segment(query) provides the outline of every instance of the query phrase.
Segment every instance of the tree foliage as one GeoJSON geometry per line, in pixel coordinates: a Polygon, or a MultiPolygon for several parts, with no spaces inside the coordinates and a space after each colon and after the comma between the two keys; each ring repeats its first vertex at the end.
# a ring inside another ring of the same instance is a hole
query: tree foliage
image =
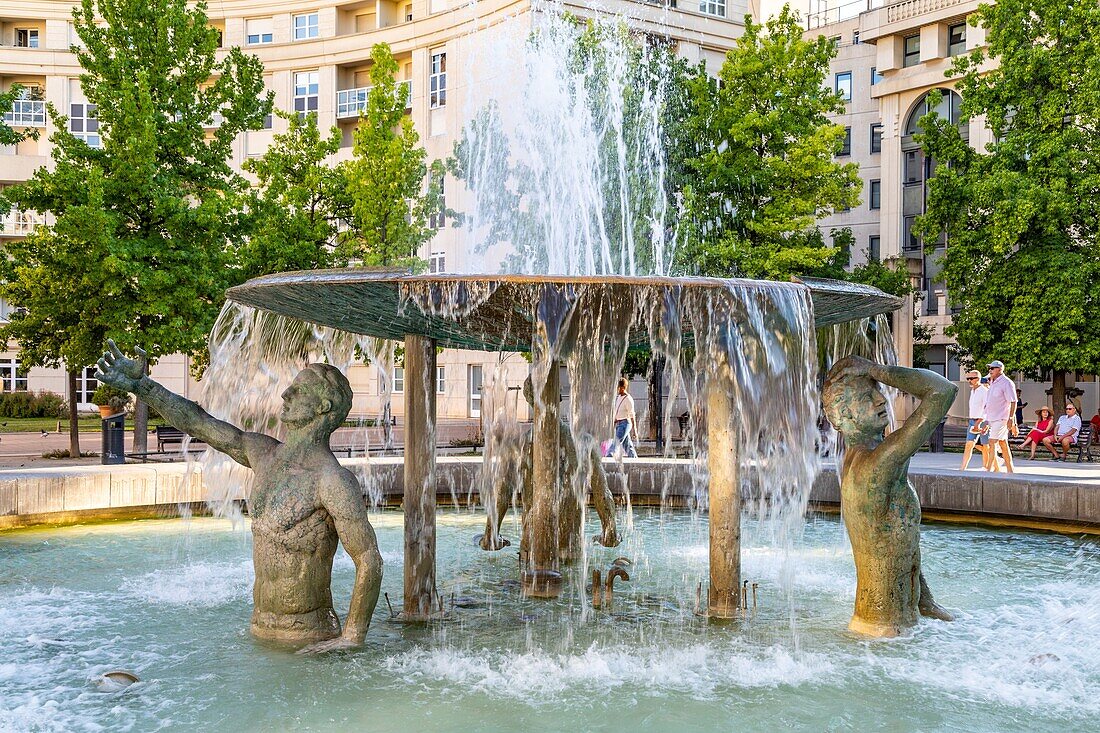
{"type": "Polygon", "coordinates": [[[442,164],[433,162],[430,170],[411,119],[405,115],[408,99],[408,85],[396,81],[398,66],[387,44],[381,43],[372,48],[371,88],[354,137],[353,158],[344,167],[350,204],[349,226],[337,249],[339,256],[371,266],[409,266],[422,269],[425,263],[416,256],[418,248],[435,234],[436,229],[430,225],[430,217],[440,211],[442,164]]]}
{"type": "Polygon", "coordinates": [[[336,126],[323,138],[313,114],[302,117],[297,114],[278,111],[278,115],[289,123],[286,132],[277,134],[263,156],[245,161],[244,168],[255,175],[257,180],[252,208],[254,222],[251,235],[239,248],[238,263],[242,280],[274,272],[330,267],[338,264],[333,255],[340,220],[347,217],[346,185],[341,171],[327,161],[340,148],[341,134],[336,126]]]}
{"type": "Polygon", "coordinates": [[[692,109],[677,133],[697,146],[697,152],[681,163],[686,171],[683,197],[691,227],[683,262],[688,273],[785,279],[794,274],[816,274],[831,267],[840,250],[823,242],[814,224],[819,217],[857,204],[861,184],[856,165],[835,162],[845,131],[825,116],[844,111],[841,97],[825,83],[835,46],[828,38],[804,39],[797,14],[787,6],[762,26],[747,17],[745,31],[727,56],[716,80],[708,77],[701,65],[685,79],[692,109]]]}
{"type": "Polygon", "coordinates": [[[200,350],[233,275],[231,253],[247,233],[239,215],[246,182],[229,167],[232,140],[245,129],[258,129],[271,104],[264,92],[261,62],[234,49],[217,61],[218,32],[209,25],[202,3],[192,9],[182,0],[85,0],[73,12],[74,26],[83,46],[74,49],[82,70],[80,81],[96,123],[103,147],[92,147],[69,131],[67,118],[51,107],[53,166],[40,168],[30,180],[4,192],[18,207],[48,214],[53,224],[9,248],[3,267],[0,295],[21,307],[1,334],[19,342],[24,365],[67,363],[71,372],[95,361],[108,336],[127,349],[142,344],[152,356],[200,350]],[[219,114],[221,127],[206,131],[219,114]]]}
{"type": "Polygon", "coordinates": [[[0,92],[0,145],[14,145],[27,138],[36,138],[38,134],[37,128],[28,128],[21,132],[15,130],[3,120],[4,115],[11,111],[15,103],[20,97],[23,87],[18,84],[13,84],[7,92],[0,92]]]}
{"type": "Polygon", "coordinates": [[[927,242],[946,230],[948,245],[942,261],[942,276],[953,304],[959,307],[949,331],[975,364],[994,358],[1033,374],[1048,369],[1055,370],[1055,407],[1059,409],[1065,371],[1100,372],[1100,238],[1100,62],[1100,5],[1076,0],[1055,0],[1041,5],[1021,0],[1000,0],[994,5],[982,5],[969,22],[986,27],[989,46],[957,59],[950,74],[958,75],[964,121],[983,115],[996,140],[982,151],[971,146],[953,125],[931,113],[921,119],[923,150],[939,163],[929,183],[928,210],[919,225],[927,242]]]}

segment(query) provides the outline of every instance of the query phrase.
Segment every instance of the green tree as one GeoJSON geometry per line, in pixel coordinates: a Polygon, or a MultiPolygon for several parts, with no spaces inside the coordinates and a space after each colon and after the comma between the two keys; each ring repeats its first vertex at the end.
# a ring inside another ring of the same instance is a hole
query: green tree
{"type": "MultiPolygon", "coordinates": [[[[692,108],[677,133],[696,143],[698,152],[680,164],[686,171],[683,194],[690,228],[683,260],[688,273],[782,279],[797,274],[812,275],[831,268],[839,248],[826,245],[813,222],[832,212],[856,205],[861,184],[856,164],[840,164],[833,158],[840,151],[845,130],[825,117],[845,109],[841,97],[827,86],[826,79],[835,47],[827,38],[804,39],[797,14],[787,6],[762,26],[746,17],[745,32],[728,54],[716,80],[708,77],[701,65],[685,79],[692,108]]],[[[690,152],[691,144],[677,144],[677,149],[690,152]]]]}
{"type": "Polygon", "coordinates": [[[314,114],[302,118],[297,114],[278,111],[278,116],[287,120],[288,128],[285,133],[275,135],[272,143],[263,156],[245,161],[244,168],[256,176],[257,184],[252,209],[254,223],[250,228],[252,234],[238,249],[241,280],[273,272],[322,268],[336,265],[333,255],[339,219],[347,217],[344,177],[336,167],[326,162],[340,148],[341,132],[334,126],[327,137],[322,137],[314,114]]]}
{"type": "Polygon", "coordinates": [[[374,45],[371,55],[373,65],[370,71],[371,89],[354,135],[353,159],[343,166],[350,203],[349,226],[336,250],[339,256],[371,266],[406,266],[421,270],[425,263],[416,256],[418,248],[434,236],[436,229],[430,225],[431,216],[440,212],[443,168],[441,163],[426,164],[426,153],[409,117],[405,113],[408,101],[408,86],[395,80],[398,67],[387,44],[374,45]]]}
{"type": "Polygon", "coordinates": [[[36,128],[29,128],[22,132],[18,132],[8,125],[3,119],[4,115],[11,111],[15,103],[20,97],[23,87],[18,84],[14,84],[7,92],[0,92],[0,145],[14,145],[29,137],[37,137],[38,133],[36,128]]]}
{"type": "MultiPolygon", "coordinates": [[[[1100,234],[1100,38],[1100,5],[1076,0],[1056,0],[1041,4],[1020,0],[1000,0],[994,5],[982,5],[969,21],[986,29],[988,46],[956,59],[950,74],[959,76],[963,121],[984,115],[995,141],[982,151],[971,146],[956,127],[932,112],[921,119],[923,151],[939,163],[929,185],[927,212],[920,223],[920,233],[928,243],[946,231],[948,244],[942,262],[942,276],[952,302],[959,309],[950,328],[967,358],[978,365],[994,358],[1034,375],[1052,370],[1055,410],[1063,409],[1067,371],[1100,373],[1100,234]]],[[[933,110],[940,100],[933,94],[928,107],[933,110]]]]}
{"type": "MultiPolygon", "coordinates": [[[[229,165],[232,141],[244,130],[259,128],[270,109],[270,97],[264,94],[261,62],[235,48],[217,61],[218,32],[209,25],[202,3],[190,9],[186,0],[85,0],[74,11],[74,25],[83,47],[73,48],[82,69],[80,80],[103,145],[98,149],[68,131],[67,119],[51,108],[55,164],[7,193],[20,208],[51,214],[51,231],[28,239],[20,272],[11,272],[0,292],[27,312],[1,332],[19,341],[27,364],[63,359],[71,375],[94,359],[107,336],[129,349],[142,344],[152,356],[200,350],[234,273],[231,252],[247,235],[241,216],[247,184],[229,165]],[[54,300],[30,298],[12,278],[36,276],[55,287],[54,300]],[[65,313],[65,345],[52,341],[54,312],[65,313]],[[68,249],[65,257],[56,257],[50,248],[60,242],[68,249]],[[85,286],[99,289],[92,297],[85,286]]],[[[139,401],[135,417],[135,448],[145,447],[145,406],[139,401]]]]}

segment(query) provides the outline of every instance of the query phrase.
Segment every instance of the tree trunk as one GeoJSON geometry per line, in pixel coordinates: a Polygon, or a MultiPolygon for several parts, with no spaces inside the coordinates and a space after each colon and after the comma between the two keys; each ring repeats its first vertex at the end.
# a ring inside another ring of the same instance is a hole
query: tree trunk
{"type": "Polygon", "coordinates": [[[1066,394],[1066,371],[1055,369],[1052,375],[1052,408],[1056,417],[1065,414],[1066,394]]]}
{"type": "Polygon", "coordinates": [[[68,390],[69,434],[70,443],[69,452],[70,458],[79,458],[81,454],[79,442],[78,405],[77,398],[78,372],[71,370],[67,370],[68,390]]]}
{"type": "Polygon", "coordinates": [[[664,442],[663,429],[664,407],[662,401],[663,375],[664,359],[660,357],[653,357],[650,362],[648,390],[649,414],[649,438],[655,441],[658,455],[663,452],[664,442]]]}
{"type": "MultiPolygon", "coordinates": [[[[133,451],[136,453],[146,453],[148,449],[148,405],[135,395],[134,420],[134,432],[133,451]]],[[[146,374],[148,374],[148,365],[146,364],[146,374]]]]}

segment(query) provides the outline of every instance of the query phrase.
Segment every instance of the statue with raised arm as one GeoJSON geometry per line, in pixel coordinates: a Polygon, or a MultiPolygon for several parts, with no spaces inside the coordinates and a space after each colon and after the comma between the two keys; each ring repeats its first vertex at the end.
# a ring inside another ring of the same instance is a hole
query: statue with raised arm
{"type": "Polygon", "coordinates": [[[146,376],[146,354],[138,348],[136,360],[125,357],[113,342],[98,364],[97,379],[133,393],[156,408],[173,426],[203,441],[254,471],[255,479],[247,504],[252,523],[254,578],[251,633],[258,638],[310,645],[302,651],[315,652],[361,645],[378,599],[382,575],[382,561],[362,490],[354,475],[338,463],[329,446],[330,436],[343,422],[351,407],[352,391],[347,378],[334,366],[313,363],[301,371],[282,395],[281,421],[288,428],[285,443],[262,433],[247,432],[209,415],[198,404],[175,394],[146,376]],[[330,571],[339,540],[355,563],[356,574],[349,610],[343,628],[333,608],[330,571]]]}
{"type": "MultiPolygon", "coordinates": [[[[582,530],[583,508],[580,503],[590,488],[594,505],[601,522],[602,532],[592,540],[607,547],[617,547],[623,540],[617,531],[614,502],[596,440],[583,441],[579,448],[566,421],[559,422],[558,438],[562,469],[562,483],[559,508],[559,556],[567,562],[581,557],[580,541],[582,530]],[[577,488],[568,492],[571,483],[577,488]]],[[[485,532],[475,538],[483,550],[498,550],[511,544],[500,535],[500,526],[516,493],[515,488],[518,484],[524,520],[533,499],[532,434],[529,430],[517,439],[518,447],[504,446],[503,468],[495,472],[494,490],[495,508],[487,518],[485,532]]],[[[531,380],[529,376],[523,386],[523,394],[529,405],[533,405],[534,398],[531,380]]],[[[526,524],[522,535],[526,539],[526,524]]],[[[527,548],[521,542],[521,552],[527,548]]]]}
{"type": "Polygon", "coordinates": [[[855,611],[848,628],[854,632],[872,637],[891,637],[916,624],[919,615],[953,621],[951,614],[936,604],[921,571],[920,538],[921,507],[915,491],[907,479],[910,457],[927,441],[950,407],[958,388],[932,371],[877,364],[852,355],[836,363],[826,378],[822,398],[827,417],[842,436],[846,447],[840,472],[842,514],[853,550],[857,579],[855,611]],[[921,403],[900,428],[885,436],[889,424],[887,401],[877,383],[892,386],[917,398],[921,403]]]}

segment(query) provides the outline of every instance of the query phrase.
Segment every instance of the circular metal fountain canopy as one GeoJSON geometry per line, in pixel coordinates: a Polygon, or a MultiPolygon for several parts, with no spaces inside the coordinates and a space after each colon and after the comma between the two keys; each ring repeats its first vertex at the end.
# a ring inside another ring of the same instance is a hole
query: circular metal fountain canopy
{"type": "MultiPolygon", "coordinates": [[[[815,325],[821,327],[894,311],[902,305],[902,300],[869,286],[833,280],[807,279],[785,282],[736,279],[606,276],[592,277],[525,275],[414,275],[364,268],[288,272],[255,278],[228,290],[227,297],[238,303],[309,322],[367,336],[402,340],[407,334],[431,337],[444,347],[492,351],[529,351],[537,303],[548,291],[567,301],[576,293],[596,291],[611,302],[637,302],[638,298],[656,299],[666,293],[691,289],[712,289],[717,292],[732,289],[808,289],[813,304],[815,325]]],[[[630,342],[638,347],[649,341],[645,328],[639,327],[631,331],[630,342]]],[[[691,337],[690,322],[683,323],[684,337],[691,337]]]]}

